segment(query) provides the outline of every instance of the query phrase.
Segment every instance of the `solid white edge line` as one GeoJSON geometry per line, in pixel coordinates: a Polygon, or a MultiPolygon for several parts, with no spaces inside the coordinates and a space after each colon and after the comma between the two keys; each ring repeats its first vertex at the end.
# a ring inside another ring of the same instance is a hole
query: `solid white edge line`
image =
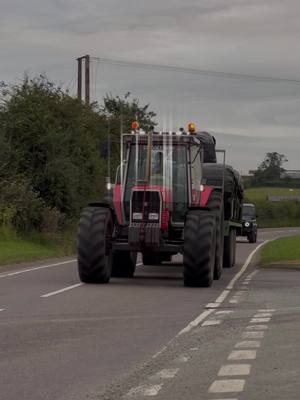
{"type": "MultiPolygon", "coordinates": [[[[235,283],[241,276],[245,271],[249,265],[253,257],[260,248],[264,245],[270,241],[271,240],[266,240],[255,248],[250,254],[246,260],[246,261],[240,271],[235,275],[226,288],[218,297],[215,301],[214,303],[222,304],[224,301],[230,293],[233,288],[235,283]]],[[[192,321],[175,336],[177,337],[188,332],[194,327],[198,326],[205,318],[215,311],[214,309],[208,309],[202,313],[192,321]]]]}
{"type": "Polygon", "coordinates": [[[49,268],[67,264],[77,261],[76,259],[71,259],[73,260],[62,261],[64,262],[55,263],[47,265],[37,266],[39,267],[34,267],[16,271],[15,272],[5,273],[0,274],[0,279],[3,278],[17,275],[22,274],[28,272],[49,268]]]}
{"type": "Polygon", "coordinates": [[[248,267],[253,257],[260,248],[270,241],[271,240],[266,240],[255,248],[250,254],[246,260],[246,261],[241,269],[232,279],[227,287],[228,290],[232,290],[235,283],[242,275],[248,267]]]}
{"type": "Polygon", "coordinates": [[[193,327],[195,327],[201,323],[204,319],[212,313],[214,312],[214,309],[208,309],[200,314],[199,316],[192,321],[175,336],[179,336],[190,331],[193,327]]]}
{"type": "Polygon", "coordinates": [[[40,297],[44,298],[48,298],[48,297],[56,295],[62,293],[66,291],[68,291],[81,286],[85,284],[81,282],[81,283],[74,284],[74,285],[63,288],[59,290],[48,293],[41,296],[40,297]]]}

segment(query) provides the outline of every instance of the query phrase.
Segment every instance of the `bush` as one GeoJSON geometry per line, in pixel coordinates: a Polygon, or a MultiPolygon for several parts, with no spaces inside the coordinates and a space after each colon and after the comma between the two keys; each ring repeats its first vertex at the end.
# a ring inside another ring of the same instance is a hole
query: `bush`
{"type": "Polygon", "coordinates": [[[272,202],[262,200],[255,202],[258,217],[258,221],[259,227],[268,227],[291,226],[300,226],[300,202],[294,201],[288,201],[272,202]]]}

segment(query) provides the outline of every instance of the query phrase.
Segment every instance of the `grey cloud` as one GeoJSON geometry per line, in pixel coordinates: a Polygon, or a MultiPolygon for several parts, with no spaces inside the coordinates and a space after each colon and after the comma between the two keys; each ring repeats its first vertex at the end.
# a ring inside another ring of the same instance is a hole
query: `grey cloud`
{"type": "MultiPolygon", "coordinates": [[[[156,0],[149,1],[133,0],[44,0],[2,0],[0,19],[0,80],[12,81],[23,76],[25,70],[35,74],[45,70],[52,80],[75,86],[76,72],[75,58],[86,53],[99,56],[154,63],[169,64],[240,73],[300,78],[300,55],[298,51],[300,35],[300,4],[298,0],[156,0]]],[[[119,95],[130,91],[144,102],[150,102],[158,113],[161,126],[170,129],[194,119],[204,129],[233,133],[235,136],[220,136],[228,148],[230,157],[243,168],[253,168],[268,150],[285,148],[291,164],[295,169],[298,161],[300,115],[299,111],[300,85],[239,79],[217,78],[169,72],[158,72],[100,65],[96,76],[96,63],[92,67],[92,98],[100,100],[107,90],[119,95]],[[294,138],[286,141],[282,137],[294,138]]]]}

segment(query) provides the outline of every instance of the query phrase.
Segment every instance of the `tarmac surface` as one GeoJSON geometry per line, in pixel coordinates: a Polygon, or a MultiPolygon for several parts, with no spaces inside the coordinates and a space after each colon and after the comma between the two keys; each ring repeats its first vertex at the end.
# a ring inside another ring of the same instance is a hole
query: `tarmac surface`
{"type": "Polygon", "coordinates": [[[176,263],[150,267],[138,265],[134,279],[112,279],[110,285],[85,285],[78,281],[76,262],[69,259],[29,264],[0,269],[0,400],[28,399],[32,400],[107,399],[206,399],[210,400],[257,399],[300,399],[300,269],[282,266],[259,268],[255,267],[255,249],[267,240],[282,236],[300,233],[300,229],[261,229],[257,244],[249,244],[241,237],[237,245],[237,265],[224,271],[220,281],[215,281],[211,288],[183,288],[181,258],[176,256],[176,263]]]}

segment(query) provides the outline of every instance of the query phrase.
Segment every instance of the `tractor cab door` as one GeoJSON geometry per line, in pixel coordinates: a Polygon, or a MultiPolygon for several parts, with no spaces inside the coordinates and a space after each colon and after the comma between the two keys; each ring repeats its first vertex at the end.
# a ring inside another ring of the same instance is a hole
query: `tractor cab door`
{"type": "Polygon", "coordinates": [[[201,194],[202,172],[201,154],[200,147],[193,144],[190,148],[190,179],[191,185],[190,183],[191,191],[191,205],[194,206],[200,206],[201,194]]]}

